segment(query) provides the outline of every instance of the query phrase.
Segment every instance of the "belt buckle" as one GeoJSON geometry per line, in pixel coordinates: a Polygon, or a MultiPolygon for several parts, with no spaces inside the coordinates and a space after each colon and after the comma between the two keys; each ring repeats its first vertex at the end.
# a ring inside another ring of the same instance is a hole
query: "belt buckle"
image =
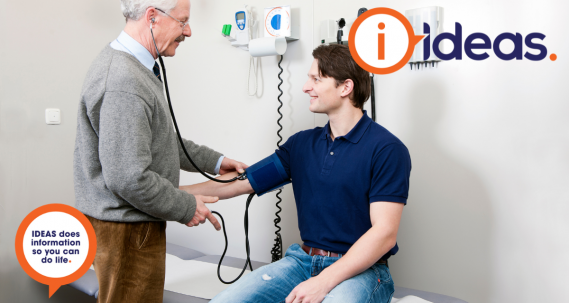
{"type": "Polygon", "coordinates": [[[329,250],[327,256],[330,257],[331,256],[331,252],[329,250]]]}

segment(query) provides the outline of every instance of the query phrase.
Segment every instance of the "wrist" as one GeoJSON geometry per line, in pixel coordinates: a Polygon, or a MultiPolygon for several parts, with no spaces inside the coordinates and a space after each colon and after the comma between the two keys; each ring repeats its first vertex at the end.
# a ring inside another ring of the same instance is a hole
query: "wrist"
{"type": "Polygon", "coordinates": [[[343,281],[337,281],[335,275],[329,272],[322,271],[318,276],[314,277],[317,278],[319,283],[321,284],[326,291],[327,292],[329,292],[340,283],[343,281]]]}
{"type": "Polygon", "coordinates": [[[194,194],[193,192],[197,190],[195,190],[195,185],[185,185],[183,186],[179,186],[179,190],[181,190],[191,195],[195,195],[194,194]]]}

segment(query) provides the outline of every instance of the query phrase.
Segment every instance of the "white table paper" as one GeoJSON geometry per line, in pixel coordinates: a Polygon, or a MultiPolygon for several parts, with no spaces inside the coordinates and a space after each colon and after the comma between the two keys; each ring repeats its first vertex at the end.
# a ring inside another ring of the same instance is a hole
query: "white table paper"
{"type": "MultiPolygon", "coordinates": [[[[217,274],[217,264],[213,264],[205,262],[190,260],[183,260],[170,254],[166,254],[166,265],[165,290],[180,293],[186,295],[207,299],[211,299],[229,286],[219,281],[217,274]]],[[[221,275],[224,280],[229,281],[233,280],[238,276],[242,269],[239,269],[225,266],[221,266],[221,275]]],[[[241,278],[251,272],[247,269],[241,278]]]]}
{"type": "Polygon", "coordinates": [[[405,296],[405,297],[398,299],[393,297],[391,303],[431,303],[433,302],[431,302],[415,296],[405,296]]]}

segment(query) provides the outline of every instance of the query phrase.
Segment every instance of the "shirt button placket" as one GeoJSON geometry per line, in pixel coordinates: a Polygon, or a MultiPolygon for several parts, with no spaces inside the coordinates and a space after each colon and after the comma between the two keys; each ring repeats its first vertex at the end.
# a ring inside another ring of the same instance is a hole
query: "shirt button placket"
{"type": "Polygon", "coordinates": [[[332,145],[328,144],[328,156],[325,156],[324,163],[324,165],[322,169],[322,175],[328,175],[330,172],[333,166],[336,157],[334,157],[335,153],[333,150],[333,148],[338,146],[338,143],[332,143],[332,145]]]}

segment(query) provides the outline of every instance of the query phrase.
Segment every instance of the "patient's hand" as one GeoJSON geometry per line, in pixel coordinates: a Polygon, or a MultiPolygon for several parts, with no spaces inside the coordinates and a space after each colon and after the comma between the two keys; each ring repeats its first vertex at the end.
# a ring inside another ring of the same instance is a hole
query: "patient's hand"
{"type": "Polygon", "coordinates": [[[221,227],[217,219],[213,215],[210,210],[206,207],[205,203],[215,203],[220,199],[217,197],[205,196],[199,195],[195,195],[196,203],[196,209],[195,214],[191,221],[185,224],[190,227],[197,226],[201,224],[205,223],[206,219],[207,219],[214,225],[215,229],[219,231],[221,227]]]}
{"type": "Polygon", "coordinates": [[[287,297],[285,303],[319,303],[323,301],[325,297],[334,287],[331,283],[324,278],[320,276],[316,276],[309,279],[301,283],[295,287],[287,297]]]}

